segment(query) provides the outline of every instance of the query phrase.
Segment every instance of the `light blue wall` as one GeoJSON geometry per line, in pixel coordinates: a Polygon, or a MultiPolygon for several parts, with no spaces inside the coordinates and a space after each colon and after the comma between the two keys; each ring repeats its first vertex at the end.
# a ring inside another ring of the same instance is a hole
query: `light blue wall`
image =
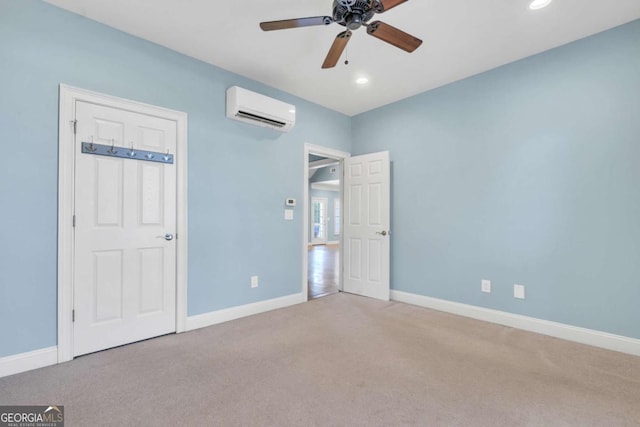
{"type": "Polygon", "coordinates": [[[353,154],[389,150],[392,162],[392,285],[394,289],[640,338],[640,20],[574,43],[355,117],[352,122],[353,154]],[[515,282],[526,286],[527,300],[514,300],[512,287],[515,282]],[[480,279],[491,279],[494,287],[492,295],[480,293],[480,279]]]}
{"type": "Polygon", "coordinates": [[[307,142],[350,152],[350,118],[115,30],[35,0],[0,0],[0,195],[2,202],[0,217],[0,357],[56,345],[58,87],[61,83],[187,112],[189,125],[188,223],[189,227],[188,314],[193,315],[301,292],[302,280],[300,242],[302,238],[302,208],[296,208],[295,221],[283,221],[285,197],[303,198],[303,144],[307,142]],[[225,90],[235,84],[297,105],[297,125],[288,135],[225,119],[225,90]],[[260,288],[250,289],[249,276],[260,275],[260,288]]]}
{"type": "Polygon", "coordinates": [[[294,222],[282,221],[285,197],[303,198],[303,142],[359,153],[390,149],[392,161],[392,286],[397,289],[640,338],[640,193],[637,186],[640,181],[640,21],[353,118],[349,118],[252,81],[138,39],[35,0],[0,0],[0,200],[0,357],[56,345],[57,185],[58,85],[62,83],[187,112],[189,116],[189,315],[197,314],[301,292],[302,209],[297,207],[294,222]],[[227,120],[224,116],[224,93],[236,84],[297,105],[298,122],[292,133],[282,134],[227,120]],[[517,301],[510,296],[515,282],[527,285],[527,300],[517,301]],[[478,292],[480,279],[492,279],[495,291],[488,296],[478,292]],[[260,288],[249,288],[249,275],[260,275],[260,288]]]}

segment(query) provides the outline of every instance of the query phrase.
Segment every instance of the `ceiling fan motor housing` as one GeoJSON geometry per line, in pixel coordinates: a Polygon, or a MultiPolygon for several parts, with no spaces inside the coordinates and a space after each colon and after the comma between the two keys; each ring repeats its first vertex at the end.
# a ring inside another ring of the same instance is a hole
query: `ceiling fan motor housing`
{"type": "Polygon", "coordinates": [[[353,0],[335,0],[333,10],[333,18],[336,23],[345,26],[351,30],[355,30],[357,29],[373,17],[375,13],[374,6],[375,1],[353,0]]]}

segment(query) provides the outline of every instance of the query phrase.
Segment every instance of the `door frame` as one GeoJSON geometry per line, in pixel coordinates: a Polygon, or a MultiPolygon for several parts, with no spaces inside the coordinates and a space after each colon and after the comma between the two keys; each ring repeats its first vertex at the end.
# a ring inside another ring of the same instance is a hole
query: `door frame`
{"type": "Polygon", "coordinates": [[[57,316],[58,320],[57,339],[58,363],[73,360],[73,321],[72,317],[73,303],[74,252],[75,248],[73,227],[75,166],[74,127],[76,102],[82,101],[157,117],[176,122],[177,136],[177,144],[175,156],[177,186],[176,205],[176,333],[186,331],[187,303],[187,153],[187,113],[116,97],[66,85],[60,83],[59,92],[58,186],[58,268],[57,287],[58,295],[57,316]]]}
{"type": "MultiPolygon", "coordinates": [[[[323,243],[315,243],[316,244],[324,244],[326,245],[329,241],[328,234],[329,236],[329,228],[328,230],[329,222],[327,219],[329,215],[329,198],[325,197],[315,197],[311,196],[311,204],[313,204],[315,200],[319,200],[324,202],[324,206],[325,214],[324,218],[325,222],[323,243]]],[[[314,245],[314,240],[313,233],[311,239],[311,244],[314,245]]],[[[313,227],[316,223],[310,221],[310,225],[313,227]]],[[[310,216],[312,216],[311,213],[310,211],[310,216]]]]}
{"type": "MultiPolygon", "coordinates": [[[[341,166],[342,174],[340,177],[340,194],[341,206],[344,206],[343,192],[344,194],[344,168],[345,160],[350,157],[350,153],[313,144],[304,143],[303,176],[303,211],[302,256],[302,289],[304,301],[308,301],[308,257],[309,235],[310,212],[309,181],[309,155],[311,154],[331,158],[339,161],[341,166]]],[[[343,273],[343,258],[344,254],[343,247],[343,233],[341,233],[339,238],[340,252],[339,290],[342,291],[343,273]]],[[[345,215],[341,215],[341,221],[344,216],[345,215]]],[[[343,229],[343,223],[341,229],[343,229]]]]}

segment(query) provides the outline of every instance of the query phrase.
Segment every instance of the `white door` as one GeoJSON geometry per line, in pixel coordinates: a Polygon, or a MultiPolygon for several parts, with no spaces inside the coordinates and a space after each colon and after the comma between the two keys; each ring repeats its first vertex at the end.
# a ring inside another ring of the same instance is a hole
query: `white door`
{"type": "Polygon", "coordinates": [[[80,142],[90,142],[164,153],[176,153],[177,130],[175,121],[79,101],[76,105],[77,134],[76,139],[74,294],[74,356],[80,355],[176,331],[176,253],[175,240],[169,240],[176,231],[176,165],[81,153],[80,142]]]}
{"type": "Polygon", "coordinates": [[[311,242],[313,245],[326,244],[328,240],[328,219],[327,215],[328,199],[326,198],[313,197],[311,206],[312,224],[312,237],[311,242]]]}
{"type": "Polygon", "coordinates": [[[389,155],[387,151],[348,158],[345,162],[344,227],[344,291],[388,301],[390,292],[389,276],[390,250],[390,173],[389,155]]]}

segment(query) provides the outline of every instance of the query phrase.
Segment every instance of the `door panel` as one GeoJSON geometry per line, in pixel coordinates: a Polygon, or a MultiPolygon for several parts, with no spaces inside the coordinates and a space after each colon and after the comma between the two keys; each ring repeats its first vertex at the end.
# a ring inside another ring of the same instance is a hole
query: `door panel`
{"type": "Polygon", "coordinates": [[[163,207],[163,193],[164,187],[163,182],[164,168],[165,164],[140,162],[139,166],[140,176],[138,194],[140,202],[140,218],[139,220],[141,225],[161,225],[163,221],[162,215],[164,210],[163,207]]]}
{"type": "Polygon", "coordinates": [[[348,197],[350,197],[350,203],[346,205],[349,207],[349,224],[353,226],[360,226],[361,224],[362,195],[362,186],[355,184],[348,188],[348,197]]]}
{"type": "Polygon", "coordinates": [[[113,251],[94,251],[94,270],[93,282],[89,285],[94,288],[92,303],[95,307],[94,316],[91,323],[97,325],[97,324],[122,319],[123,307],[123,296],[122,292],[123,284],[123,262],[122,251],[117,250],[113,251]]]}
{"type": "Polygon", "coordinates": [[[76,102],[77,133],[76,138],[75,226],[74,289],[74,356],[104,349],[172,332],[176,329],[175,302],[176,286],[175,271],[176,255],[175,240],[164,240],[165,233],[174,234],[176,229],[176,174],[175,165],[93,155],[80,152],[81,142],[92,142],[129,148],[176,153],[177,130],[175,122],[128,111],[82,102],[76,102]]]}
{"type": "Polygon", "coordinates": [[[368,200],[369,204],[368,208],[369,218],[368,224],[371,226],[382,226],[382,211],[381,207],[382,189],[382,185],[375,183],[370,185],[369,186],[369,198],[368,200]]]}
{"type": "Polygon", "coordinates": [[[348,241],[347,251],[349,254],[349,267],[348,278],[359,281],[361,278],[362,265],[361,260],[362,260],[362,256],[361,239],[356,239],[350,238],[348,241]]]}
{"type": "MultiPolygon", "coordinates": [[[[368,252],[367,256],[369,260],[380,260],[382,253],[381,255],[382,248],[381,239],[368,239],[368,252]]],[[[367,276],[368,281],[376,283],[380,282],[382,278],[381,265],[377,262],[369,262],[368,277],[367,276]]]]}
{"type": "Polygon", "coordinates": [[[390,230],[390,172],[388,151],[360,156],[355,156],[347,159],[345,179],[345,218],[344,223],[345,259],[345,276],[344,291],[389,301],[390,286],[389,282],[390,230]]]}
{"type": "Polygon", "coordinates": [[[96,187],[93,192],[93,197],[96,207],[95,212],[97,216],[95,225],[103,227],[115,226],[118,227],[122,225],[122,216],[123,196],[124,196],[122,175],[123,173],[122,162],[98,158],[95,162],[95,166],[97,178],[95,181],[96,187]]]}
{"type": "Polygon", "coordinates": [[[140,261],[139,270],[141,273],[141,278],[139,282],[140,301],[139,308],[139,315],[145,315],[162,311],[164,305],[162,289],[164,285],[164,281],[162,275],[164,261],[164,248],[143,248],[138,251],[140,261]]]}

